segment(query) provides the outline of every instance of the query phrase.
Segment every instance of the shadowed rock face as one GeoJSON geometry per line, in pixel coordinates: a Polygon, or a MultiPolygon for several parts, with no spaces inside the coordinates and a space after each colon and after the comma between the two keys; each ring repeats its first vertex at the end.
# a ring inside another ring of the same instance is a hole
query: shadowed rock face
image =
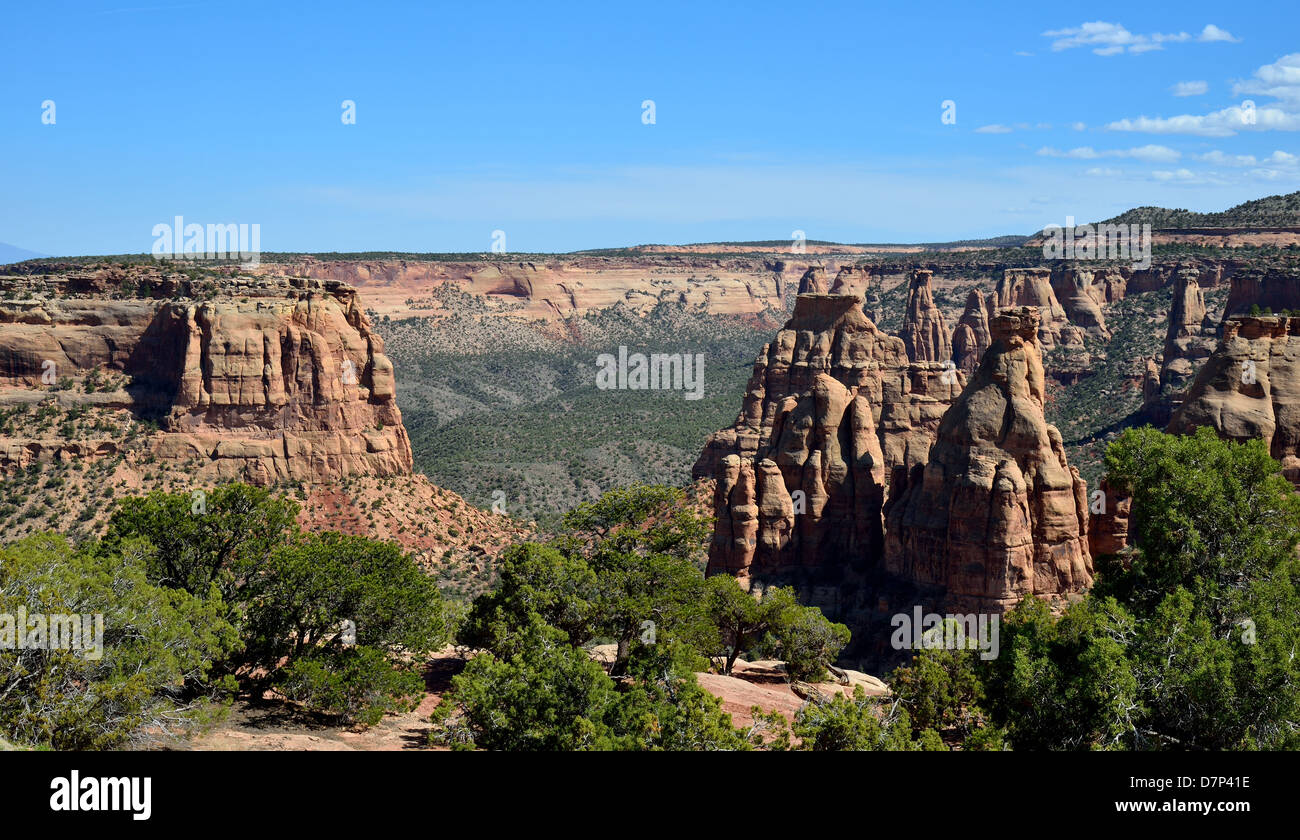
{"type": "Polygon", "coordinates": [[[1300,310],[1300,285],[1295,276],[1283,270],[1254,268],[1233,274],[1228,298],[1225,308],[1224,317],[1249,314],[1251,307],[1257,305],[1266,312],[1281,312],[1289,310],[1300,310]]]}
{"type": "Polygon", "coordinates": [[[1037,309],[1022,307],[1001,312],[991,323],[993,341],[972,380],[945,415],[926,464],[911,468],[904,481],[894,483],[886,516],[885,567],[890,573],[920,585],[943,587],[949,606],[970,611],[1005,611],[1027,593],[1057,599],[1084,591],[1093,581],[1087,539],[1087,503],[1085,483],[1066,461],[1059,432],[1043,419],[1044,374],[1038,340],[1041,326],[1037,309]]]}
{"type": "Polygon", "coordinates": [[[915,270],[910,281],[907,308],[902,325],[901,332],[909,360],[915,362],[944,362],[951,359],[952,353],[949,334],[942,314],[934,302],[930,283],[932,272],[928,270],[915,270]]]}
{"type": "Polygon", "coordinates": [[[1210,355],[1216,343],[1213,329],[1207,321],[1207,310],[1200,282],[1201,271],[1188,265],[1178,272],[1173,279],[1174,291],[1161,364],[1149,362],[1144,385],[1144,415],[1153,425],[1162,426],[1168,423],[1173,412],[1182,401],[1199,368],[1210,355]]]}
{"type": "Polygon", "coordinates": [[[880,561],[881,511],[889,470],[918,463],[927,451],[941,417],[965,378],[934,363],[909,364],[901,339],[881,333],[862,311],[862,299],[856,295],[801,295],[788,325],[760,352],[736,425],[713,435],[695,467],[695,477],[716,477],[717,528],[710,553],[710,569],[745,576],[791,568],[842,564],[865,568],[880,561]]]}
{"type": "MultiPolygon", "coordinates": [[[[265,485],[283,480],[325,481],[351,475],[388,476],[411,472],[411,449],[395,399],[392,366],[349,286],[334,282],[283,279],[245,282],[220,290],[213,300],[108,299],[83,297],[5,301],[0,309],[0,404],[37,401],[50,395],[40,376],[51,364],[59,377],[79,377],[96,368],[129,376],[125,389],[110,393],[59,392],[58,401],[70,407],[79,401],[156,420],[161,429],[146,442],[159,460],[190,463],[202,480],[237,479],[265,485]]],[[[60,456],[66,441],[5,439],[0,457],[4,464],[21,466],[60,456]]]]}
{"type": "Polygon", "coordinates": [[[1241,441],[1257,438],[1268,442],[1272,456],[1282,463],[1285,476],[1300,487],[1300,317],[1266,316],[1235,316],[1225,319],[1219,344],[1201,369],[1180,408],[1174,413],[1167,430],[1177,434],[1189,434],[1200,426],[1211,426],[1224,438],[1241,441]]]}
{"type": "Polygon", "coordinates": [[[1050,284],[1054,294],[1064,309],[1071,323],[1100,338],[1109,339],[1111,334],[1106,325],[1102,308],[1104,304],[1123,297],[1127,286],[1127,279],[1121,270],[1113,268],[1097,270],[1071,265],[1052,269],[1050,284]]]}
{"type": "Polygon", "coordinates": [[[1106,555],[1119,553],[1128,545],[1131,515],[1132,499],[1118,493],[1103,480],[1100,484],[1101,495],[1097,497],[1090,496],[1089,541],[1089,548],[1092,558],[1100,558],[1106,555]],[[1092,506],[1094,501],[1100,504],[1097,509],[1092,506]]]}
{"type": "Polygon", "coordinates": [[[956,366],[969,378],[976,370],[984,353],[991,344],[990,319],[990,310],[981,290],[975,289],[969,293],[964,311],[953,333],[952,344],[952,359],[956,366]]]}
{"type": "Polygon", "coordinates": [[[811,294],[824,294],[828,292],[830,284],[827,278],[825,268],[819,264],[809,267],[799,280],[798,295],[811,294]]]}
{"type": "Polygon", "coordinates": [[[1036,307],[1041,313],[1038,342],[1043,348],[1050,349],[1060,343],[1073,344],[1082,344],[1082,330],[1070,324],[1065,310],[1058,301],[1051,284],[1051,270],[1044,268],[1007,268],[999,278],[994,297],[995,309],[999,310],[1012,307],[1036,307]]]}

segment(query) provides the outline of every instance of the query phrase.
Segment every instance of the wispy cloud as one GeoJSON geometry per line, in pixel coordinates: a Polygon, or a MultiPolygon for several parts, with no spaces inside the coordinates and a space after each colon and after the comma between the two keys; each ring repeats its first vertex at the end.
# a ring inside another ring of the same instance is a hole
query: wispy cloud
{"type": "Polygon", "coordinates": [[[991,124],[978,127],[974,133],[989,134],[1002,134],[1011,133],[1013,129],[1007,126],[999,124],[991,124]]]}
{"type": "Polygon", "coordinates": [[[1182,97],[1202,95],[1208,91],[1208,83],[1204,81],[1180,81],[1171,87],[1171,91],[1175,97],[1182,97]]]}
{"type": "Polygon", "coordinates": [[[1054,52],[1083,47],[1091,48],[1096,55],[1109,56],[1125,53],[1135,54],[1164,49],[1164,44],[1194,41],[1205,42],[1223,41],[1232,42],[1238,40],[1225,30],[1213,24],[1207,24],[1199,35],[1194,37],[1187,32],[1138,34],[1130,31],[1121,24],[1102,21],[1082,23],[1080,26],[1046,31],[1042,36],[1054,39],[1050,47],[1054,52]]]}
{"type": "Polygon", "coordinates": [[[1256,108],[1252,110],[1241,106],[1232,106],[1206,115],[1179,115],[1167,118],[1142,116],[1114,121],[1105,127],[1110,130],[1162,134],[1183,134],[1210,137],[1228,137],[1243,131],[1259,131],[1274,130],[1291,131],[1300,130],[1300,114],[1291,113],[1275,107],[1256,108]]]}
{"type": "Polygon", "coordinates": [[[1267,157],[1261,158],[1248,154],[1230,155],[1218,150],[1214,150],[1201,154],[1192,156],[1196,159],[1213,164],[1240,167],[1249,167],[1266,166],[1296,169],[1300,167],[1300,156],[1277,150],[1267,157]]]}
{"type": "Polygon", "coordinates": [[[1223,185],[1229,182],[1212,173],[1198,173],[1186,168],[1180,168],[1176,170],[1157,170],[1150,173],[1153,179],[1160,182],[1183,185],[1223,185]]]}
{"type": "Polygon", "coordinates": [[[1145,146],[1126,149],[1116,149],[1099,151],[1087,146],[1061,151],[1051,147],[1044,147],[1038,150],[1037,155],[1048,157],[1090,160],[1105,158],[1126,158],[1151,162],[1173,162],[1181,157],[1180,151],[1164,146],[1151,144],[1145,146]]]}
{"type": "Polygon", "coordinates": [[[1183,134],[1210,137],[1226,137],[1249,131],[1300,131],[1300,53],[1293,53],[1258,68],[1250,79],[1236,83],[1233,88],[1234,96],[1249,95],[1276,98],[1277,103],[1262,106],[1251,100],[1204,114],[1184,114],[1168,117],[1149,117],[1145,115],[1113,121],[1105,127],[1110,130],[1164,134],[1183,134]]]}

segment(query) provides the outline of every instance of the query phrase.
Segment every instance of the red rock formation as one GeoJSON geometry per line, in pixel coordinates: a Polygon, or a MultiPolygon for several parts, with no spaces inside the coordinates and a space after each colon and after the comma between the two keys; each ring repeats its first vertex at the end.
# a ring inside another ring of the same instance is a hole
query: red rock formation
{"type": "Polygon", "coordinates": [[[1088,548],[1086,487],[1077,470],[1067,465],[1059,432],[1044,420],[1044,373],[1037,339],[1041,326],[1037,309],[1022,307],[1001,312],[991,323],[993,342],[971,382],[944,417],[927,463],[911,469],[903,486],[893,486],[887,512],[885,566],[891,574],[923,586],[943,587],[950,607],[972,611],[1005,611],[1029,593],[1057,600],[1085,590],[1093,580],[1088,548]]]}
{"type": "Polygon", "coordinates": [[[999,278],[994,296],[995,308],[999,310],[1012,307],[1035,306],[1041,313],[1038,340],[1044,349],[1050,349],[1060,343],[1077,344],[1082,342],[1081,330],[1070,325],[1066,312],[1057,299],[1051,284],[1051,270],[1044,268],[1006,268],[999,278]]]}
{"type": "MultiPolygon", "coordinates": [[[[686,253],[623,257],[571,256],[503,257],[461,262],[437,260],[319,260],[308,257],[281,263],[265,260],[257,270],[268,275],[288,274],[346,283],[363,293],[368,308],[386,315],[433,314],[438,306],[428,298],[439,287],[450,285],[526,319],[554,321],[621,304],[641,314],[665,300],[679,301],[718,314],[758,316],[770,309],[784,312],[789,291],[795,288],[810,261],[777,260],[767,257],[718,258],[686,253]]],[[[834,258],[819,258],[818,263],[837,265],[834,258]]]]}
{"type": "Polygon", "coordinates": [[[814,265],[809,267],[799,280],[798,294],[824,294],[828,292],[830,284],[827,278],[825,268],[820,265],[814,265]]]}
{"type": "Polygon", "coordinates": [[[1264,316],[1231,316],[1224,321],[1219,345],[1200,371],[1181,406],[1172,417],[1167,430],[1176,434],[1188,434],[1201,425],[1212,427],[1224,438],[1235,440],[1262,439],[1269,444],[1271,455],[1282,463],[1286,477],[1300,487],[1300,317],[1264,316]]]}
{"type": "Polygon", "coordinates": [[[907,306],[901,330],[901,334],[910,362],[947,362],[953,357],[948,330],[941,312],[934,303],[930,282],[933,271],[925,270],[914,270],[910,281],[907,306]]]}
{"type": "Polygon", "coordinates": [[[1212,328],[1207,322],[1207,311],[1200,283],[1200,272],[1194,267],[1186,266],[1173,277],[1174,295],[1157,382],[1154,388],[1144,381],[1144,415],[1153,425],[1162,426],[1167,424],[1204,361],[1211,353],[1215,345],[1212,328]]]}
{"type": "Polygon", "coordinates": [[[1056,297],[1061,303],[1071,323],[1100,338],[1109,339],[1111,334],[1106,325],[1102,306],[1113,299],[1112,294],[1122,297],[1127,284],[1123,272],[1116,268],[1094,270],[1072,264],[1056,266],[1051,273],[1051,286],[1056,297]]]}
{"type": "Polygon", "coordinates": [[[989,323],[990,317],[989,309],[982,292],[976,288],[969,293],[964,311],[954,330],[951,342],[953,363],[969,378],[976,370],[984,353],[992,342],[989,323]]]}
{"type": "MultiPolygon", "coordinates": [[[[350,287],[338,283],[282,278],[262,281],[236,280],[214,300],[65,298],[8,300],[0,304],[0,379],[0,404],[37,402],[53,395],[68,408],[81,404],[112,408],[158,421],[162,429],[147,441],[155,456],[165,462],[192,462],[198,480],[238,479],[265,485],[284,480],[318,481],[353,475],[386,476],[411,472],[411,449],[394,396],[393,368],[350,287]],[[109,392],[54,391],[41,375],[51,369],[57,378],[80,379],[93,370],[126,376],[125,388],[109,392]]],[[[21,466],[58,457],[69,442],[59,438],[23,439],[0,437],[0,464],[21,466]]]]}
{"type": "Polygon", "coordinates": [[[1272,268],[1263,269],[1253,268],[1233,273],[1228,299],[1225,308],[1224,317],[1249,314],[1252,307],[1257,306],[1266,314],[1300,310],[1300,282],[1293,272],[1272,268]]]}
{"type": "Polygon", "coordinates": [[[1100,485],[1100,495],[1094,494],[1089,496],[1089,508],[1090,512],[1088,536],[1090,554],[1094,559],[1113,554],[1118,554],[1129,544],[1129,533],[1132,499],[1116,492],[1103,480],[1100,485]]]}
{"type": "Polygon", "coordinates": [[[696,465],[695,477],[717,477],[715,504],[717,528],[710,554],[710,570],[726,570],[743,577],[795,567],[843,563],[863,567],[879,560],[881,505],[890,468],[915,464],[925,455],[944,410],[960,389],[965,377],[938,364],[909,364],[901,339],[882,333],[863,313],[856,295],[800,295],[790,322],[759,355],[737,424],[712,436],[696,465]]]}
{"type": "Polygon", "coordinates": [[[863,265],[848,265],[840,267],[828,293],[836,295],[854,295],[861,299],[865,300],[872,288],[880,285],[879,268],[863,265]]]}

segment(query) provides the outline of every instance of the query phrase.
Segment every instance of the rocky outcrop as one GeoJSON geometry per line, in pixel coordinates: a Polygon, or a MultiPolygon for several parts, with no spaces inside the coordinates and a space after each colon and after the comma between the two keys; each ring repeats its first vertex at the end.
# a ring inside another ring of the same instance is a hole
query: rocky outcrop
{"type": "Polygon", "coordinates": [[[965,309],[954,330],[951,342],[952,361],[968,378],[973,375],[992,340],[989,323],[991,313],[983,293],[975,288],[968,294],[965,309]]]}
{"type": "Polygon", "coordinates": [[[861,299],[865,300],[873,287],[881,284],[877,269],[866,265],[847,265],[840,267],[829,290],[829,294],[842,295],[854,295],[861,299]]]}
{"type": "Polygon", "coordinates": [[[1098,492],[1089,496],[1089,508],[1090,512],[1088,538],[1090,554],[1095,559],[1120,553],[1129,543],[1129,536],[1132,499],[1117,492],[1102,479],[1098,492]]]}
{"type": "MultiPolygon", "coordinates": [[[[158,461],[191,464],[196,480],[242,480],[264,485],[287,480],[322,481],[348,476],[389,476],[411,472],[411,449],[395,399],[393,368],[351,288],[340,283],[288,278],[251,280],[244,277],[200,297],[191,289],[176,289],[178,299],[21,296],[0,304],[0,404],[27,404],[51,400],[70,409],[80,405],[116,410],[137,421],[157,424],[144,442],[158,461]],[[115,387],[86,387],[102,377],[119,379],[115,387]]],[[[63,457],[64,439],[0,437],[0,465],[17,466],[63,457]]]]}
{"type": "Polygon", "coordinates": [[[909,360],[915,362],[944,362],[953,358],[949,334],[942,314],[934,302],[930,283],[933,271],[925,270],[914,270],[909,285],[907,307],[902,326],[901,333],[909,360]]]}
{"type": "Polygon", "coordinates": [[[991,323],[993,341],[974,377],[944,417],[926,465],[914,467],[892,487],[886,522],[885,568],[892,574],[922,586],[942,588],[946,604],[958,609],[1001,612],[1016,604],[1025,593],[1061,600],[1090,586],[1093,576],[1088,544],[1087,488],[1076,470],[1067,464],[1060,433],[1044,419],[1044,373],[1038,339],[1042,329],[1037,309],[1021,307],[1001,312],[991,323]]]}
{"type": "Polygon", "coordinates": [[[1070,324],[1065,310],[1058,301],[1051,284],[1051,270],[1044,268],[1006,268],[998,279],[994,296],[995,308],[999,310],[1014,307],[1035,307],[1041,312],[1038,340],[1043,349],[1050,349],[1061,343],[1082,344],[1082,330],[1070,324]]]}
{"type": "Polygon", "coordinates": [[[1300,487],[1300,317],[1270,316],[1233,316],[1225,319],[1218,345],[1197,376],[1180,408],[1172,416],[1167,431],[1185,435],[1204,425],[1215,429],[1221,437],[1234,440],[1260,439],[1268,443],[1272,456],[1281,462],[1286,477],[1300,487]]]}
{"type": "Polygon", "coordinates": [[[1111,333],[1107,327],[1102,307],[1106,304],[1123,296],[1128,281],[1118,268],[1095,270],[1072,265],[1052,269],[1050,283],[1055,297],[1060,301],[1070,323],[1099,338],[1110,339],[1111,333]]]}
{"type": "Polygon", "coordinates": [[[1293,311],[1300,311],[1300,277],[1293,272],[1274,268],[1252,268],[1233,274],[1230,289],[1223,317],[1250,314],[1255,306],[1263,314],[1280,314],[1293,311]]]}
{"type": "Polygon", "coordinates": [[[811,294],[826,294],[829,290],[829,284],[824,267],[817,265],[809,267],[799,280],[798,295],[811,294]]]}
{"type": "Polygon", "coordinates": [[[881,332],[863,312],[857,295],[800,295],[791,320],[760,353],[736,424],[712,436],[694,469],[695,477],[716,477],[715,511],[718,522],[710,552],[710,569],[746,576],[792,568],[841,564],[863,568],[879,561],[881,541],[881,510],[890,469],[918,464],[925,456],[944,411],[960,390],[965,377],[936,363],[908,363],[902,340],[881,332]]]}
{"type": "Polygon", "coordinates": [[[1156,383],[1150,382],[1153,363],[1149,364],[1144,387],[1143,416],[1154,425],[1163,426],[1168,423],[1205,360],[1209,357],[1216,343],[1215,330],[1209,318],[1200,282],[1200,272],[1189,266],[1184,268],[1173,278],[1174,294],[1156,383]]]}
{"type": "MultiPolygon", "coordinates": [[[[772,310],[786,313],[793,292],[812,261],[807,258],[778,260],[768,256],[712,257],[689,253],[664,253],[622,257],[581,255],[516,257],[504,255],[468,261],[404,259],[372,260],[324,260],[306,257],[278,263],[266,259],[257,270],[268,275],[286,274],[346,283],[363,293],[368,308],[390,316],[439,315],[443,310],[435,296],[439,289],[454,289],[473,296],[493,309],[494,318],[506,313],[525,319],[552,322],[620,305],[642,315],[663,302],[678,302],[719,315],[759,317],[772,310]]],[[[833,256],[816,260],[833,272],[839,263],[833,256]]]]}

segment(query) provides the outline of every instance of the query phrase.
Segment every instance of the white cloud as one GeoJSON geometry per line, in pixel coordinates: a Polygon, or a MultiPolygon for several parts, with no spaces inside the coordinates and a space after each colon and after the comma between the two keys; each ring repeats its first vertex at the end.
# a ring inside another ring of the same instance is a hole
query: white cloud
{"type": "Polygon", "coordinates": [[[1247,94],[1269,96],[1291,105],[1300,106],[1300,53],[1294,53],[1282,57],[1272,64],[1265,65],[1256,70],[1252,79],[1237,83],[1233,89],[1234,95],[1247,94]]]}
{"type": "Polygon", "coordinates": [[[1106,128],[1110,130],[1140,132],[1156,134],[1186,134],[1210,137],[1223,137],[1232,136],[1241,131],[1283,130],[1288,131],[1300,130],[1300,114],[1287,112],[1275,107],[1256,107],[1252,123],[1249,117],[1249,111],[1239,106],[1232,106],[1206,115],[1180,115],[1167,118],[1142,116],[1135,118],[1127,118],[1109,123],[1106,128]]]}
{"type": "Polygon", "coordinates": [[[1181,97],[1201,95],[1205,94],[1208,90],[1208,84],[1204,81],[1181,81],[1172,86],[1171,91],[1174,96],[1181,97]]]}
{"type": "Polygon", "coordinates": [[[1300,131],[1300,53],[1293,53],[1258,68],[1250,79],[1236,83],[1233,87],[1234,96],[1261,96],[1276,99],[1277,103],[1262,105],[1246,98],[1239,104],[1201,115],[1185,114],[1168,117],[1146,117],[1126,118],[1107,124],[1106,129],[1121,131],[1133,131],[1158,134],[1186,134],[1210,137],[1228,137],[1244,131],[1300,131]]]}
{"type": "Polygon", "coordinates": [[[1071,125],[1072,129],[1076,131],[1082,131],[1086,130],[1087,125],[1083,122],[1076,122],[1071,125]]]}
{"type": "Polygon", "coordinates": [[[1267,157],[1259,159],[1252,155],[1228,155],[1219,150],[1213,150],[1202,154],[1193,156],[1198,160],[1219,165],[1242,167],[1269,166],[1295,169],[1300,167],[1300,156],[1277,150],[1267,157]]]}
{"type": "Polygon", "coordinates": [[[1120,24],[1101,21],[1094,21],[1071,27],[1043,32],[1043,37],[1054,38],[1050,48],[1056,52],[1079,47],[1090,47],[1095,54],[1102,56],[1111,56],[1126,52],[1136,54],[1163,49],[1165,43],[1180,43],[1194,40],[1200,42],[1235,42],[1239,40],[1223,29],[1213,24],[1207,24],[1196,38],[1186,32],[1138,34],[1132,33],[1120,24]]]}
{"type": "Polygon", "coordinates": [[[1020,57],[1033,57],[1034,53],[1026,51],[1017,51],[1013,54],[1020,57]]]}
{"type": "Polygon", "coordinates": [[[1234,37],[1228,32],[1212,24],[1207,24],[1202,31],[1197,40],[1201,42],[1238,42],[1241,40],[1234,37]]]}
{"type": "Polygon", "coordinates": [[[1086,170],[1085,174],[1092,177],[1114,178],[1122,176],[1123,172],[1117,169],[1106,167],[1093,167],[1086,170]]]}
{"type": "Polygon", "coordinates": [[[1043,147],[1036,153],[1041,156],[1087,160],[1102,158],[1126,158],[1154,162],[1174,162],[1182,156],[1179,151],[1163,146],[1152,144],[1140,147],[1098,151],[1089,146],[1075,148],[1067,151],[1060,151],[1050,147],[1043,147]]]}
{"type": "Polygon", "coordinates": [[[1191,184],[1192,183],[1213,183],[1214,181],[1185,168],[1181,168],[1173,171],[1163,170],[1158,170],[1151,173],[1153,178],[1159,181],[1191,184]]]}
{"type": "Polygon", "coordinates": [[[999,124],[984,125],[974,130],[976,133],[987,134],[1003,134],[1010,133],[1014,130],[1007,126],[999,124]]]}

